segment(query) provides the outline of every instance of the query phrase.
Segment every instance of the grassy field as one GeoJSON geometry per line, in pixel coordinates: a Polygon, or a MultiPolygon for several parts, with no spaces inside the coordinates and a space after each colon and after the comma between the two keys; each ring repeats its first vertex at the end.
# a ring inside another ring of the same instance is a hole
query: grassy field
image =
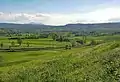
{"type": "MultiPolygon", "coordinates": [[[[120,49],[119,44],[120,36],[116,35],[118,36],[110,36],[94,37],[88,36],[87,39],[89,41],[93,39],[98,40],[105,40],[105,43],[99,44],[100,45],[89,46],[85,46],[74,48],[70,50],[65,50],[64,48],[48,50],[31,51],[17,52],[0,52],[0,56],[2,61],[0,63],[0,82],[118,82],[120,79],[120,49]]],[[[62,42],[58,42],[54,41],[51,39],[31,39],[27,40],[23,40],[23,43],[21,47],[26,47],[26,43],[28,42],[30,43],[30,47],[65,47],[65,45],[70,43],[62,42]]],[[[5,47],[9,46],[11,41],[4,37],[0,37],[0,42],[4,42],[5,47]]],[[[74,38],[79,38],[81,39],[83,37],[76,37],[74,38]]],[[[17,44],[16,40],[14,40],[16,43],[17,44]]]]}
{"type": "MultiPolygon", "coordinates": [[[[27,39],[23,40],[21,47],[26,47],[27,46],[26,43],[29,42],[30,43],[30,47],[54,47],[52,46],[57,47],[61,47],[65,45],[67,43],[65,42],[61,42],[53,41],[52,39],[46,38],[48,39],[44,38],[46,39],[43,38],[41,39],[27,39]]],[[[8,40],[9,39],[4,37],[2,38],[1,36],[0,40],[0,44],[2,41],[4,43],[4,47],[9,47],[7,46],[11,45],[11,42],[14,41],[17,46],[17,40],[8,40]]]]}

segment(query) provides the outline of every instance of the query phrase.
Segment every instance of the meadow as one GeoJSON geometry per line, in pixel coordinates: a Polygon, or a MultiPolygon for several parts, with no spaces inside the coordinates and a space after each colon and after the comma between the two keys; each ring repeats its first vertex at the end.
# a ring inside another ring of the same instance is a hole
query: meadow
{"type": "MultiPolygon", "coordinates": [[[[63,42],[53,41],[53,40],[49,38],[31,39],[25,39],[20,47],[13,47],[13,49],[20,48],[28,48],[26,44],[28,41],[30,44],[29,48],[42,48],[44,47],[45,49],[35,51],[20,51],[12,52],[0,51],[0,82],[118,82],[120,79],[120,44],[120,38],[119,34],[114,36],[101,36],[97,37],[93,36],[87,36],[87,43],[94,39],[95,40],[104,40],[104,43],[99,44],[95,45],[81,45],[78,47],[73,47],[70,49],[65,49],[65,45],[71,43],[67,42],[63,42]],[[52,49],[47,49],[45,48],[52,47],[52,49]]],[[[9,45],[11,45],[11,42],[14,41],[16,45],[18,45],[17,44],[16,40],[10,40],[9,41],[7,37],[0,37],[0,43],[3,42],[4,44],[3,50],[4,49],[8,48],[9,45]]],[[[78,36],[80,37],[73,37],[73,39],[82,39],[82,37],[78,36]]]]}

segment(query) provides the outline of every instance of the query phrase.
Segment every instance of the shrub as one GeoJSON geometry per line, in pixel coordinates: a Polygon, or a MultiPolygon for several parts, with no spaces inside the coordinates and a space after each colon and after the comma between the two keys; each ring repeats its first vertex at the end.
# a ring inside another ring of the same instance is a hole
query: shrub
{"type": "Polygon", "coordinates": [[[15,46],[15,42],[13,40],[11,43],[12,48],[13,47],[15,46]]]}
{"type": "Polygon", "coordinates": [[[17,42],[19,45],[20,47],[22,43],[22,40],[23,39],[19,38],[18,37],[17,42]]]}

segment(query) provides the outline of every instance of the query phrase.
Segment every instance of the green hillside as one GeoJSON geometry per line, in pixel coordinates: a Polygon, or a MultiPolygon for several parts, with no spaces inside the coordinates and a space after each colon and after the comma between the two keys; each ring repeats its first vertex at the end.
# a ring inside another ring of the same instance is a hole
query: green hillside
{"type": "MultiPolygon", "coordinates": [[[[63,48],[55,49],[51,49],[35,51],[12,52],[0,52],[0,61],[1,59],[0,68],[0,81],[3,82],[118,82],[120,78],[120,56],[119,39],[116,39],[116,41],[110,40],[109,41],[108,40],[108,39],[104,41],[106,42],[101,44],[88,46],[74,47],[70,50],[69,49],[67,50],[63,48]]],[[[42,46],[47,47],[47,46],[52,47],[55,45],[57,47],[61,46],[63,47],[68,43],[52,41],[51,39],[31,39],[30,42],[31,47],[39,47],[37,46],[44,47],[42,46]]],[[[99,37],[99,39],[96,37],[88,37],[88,42],[92,39],[105,40],[103,39],[105,38],[99,37]]],[[[6,45],[9,44],[8,40],[4,38],[0,38],[3,43],[4,41],[6,45]]],[[[25,43],[29,40],[22,40],[24,41],[21,47],[26,47],[24,43],[25,43]]],[[[115,37],[120,37],[118,36],[113,36],[114,40],[115,40],[115,37]]],[[[106,35],[106,38],[110,38],[112,37],[107,37],[106,35]]],[[[13,48],[16,49],[16,47],[13,48]]]]}

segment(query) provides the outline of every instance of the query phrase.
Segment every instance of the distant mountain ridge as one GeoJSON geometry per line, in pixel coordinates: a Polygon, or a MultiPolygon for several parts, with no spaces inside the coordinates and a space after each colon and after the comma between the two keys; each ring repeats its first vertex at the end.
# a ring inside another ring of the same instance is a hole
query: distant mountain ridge
{"type": "Polygon", "coordinates": [[[97,23],[97,24],[82,24],[82,23],[77,23],[77,24],[66,24],[66,25],[54,26],[54,25],[45,25],[41,23],[34,23],[34,22],[28,23],[28,24],[15,24],[15,23],[0,23],[0,28],[11,28],[12,26],[16,26],[16,28],[22,27],[22,26],[29,26],[32,27],[35,26],[36,27],[36,26],[38,27],[41,28],[41,27],[48,27],[49,26],[49,27],[68,27],[69,28],[69,27],[75,27],[76,28],[77,27],[77,28],[83,28],[83,27],[97,27],[97,26],[101,26],[101,27],[108,27],[109,28],[109,27],[113,27],[113,26],[116,27],[116,26],[118,27],[119,26],[120,27],[120,22],[117,22],[117,23],[97,23]],[[30,25],[31,25],[31,26],[30,25]]]}
{"type": "Polygon", "coordinates": [[[79,27],[83,28],[87,27],[91,27],[95,28],[99,27],[103,28],[101,27],[106,28],[119,27],[120,27],[120,22],[115,22],[117,23],[102,23],[90,24],[79,24],[81,23],[75,24],[68,24],[64,26],[66,27],[70,27],[68,28],[72,27],[81,28],[79,27]]]}
{"type": "MultiPolygon", "coordinates": [[[[79,24],[81,23],[75,24],[69,24],[58,26],[47,25],[41,24],[29,23],[31,24],[21,24],[7,23],[0,23],[0,28],[8,28],[17,29],[25,31],[31,30],[31,31],[42,28],[64,28],[62,29],[67,28],[69,29],[70,27],[73,31],[73,27],[74,29],[85,28],[90,28],[88,29],[93,28],[120,28],[120,22],[116,22],[118,23],[105,23],[91,24],[79,24]]],[[[53,29],[48,29],[51,30],[53,29]]]]}

